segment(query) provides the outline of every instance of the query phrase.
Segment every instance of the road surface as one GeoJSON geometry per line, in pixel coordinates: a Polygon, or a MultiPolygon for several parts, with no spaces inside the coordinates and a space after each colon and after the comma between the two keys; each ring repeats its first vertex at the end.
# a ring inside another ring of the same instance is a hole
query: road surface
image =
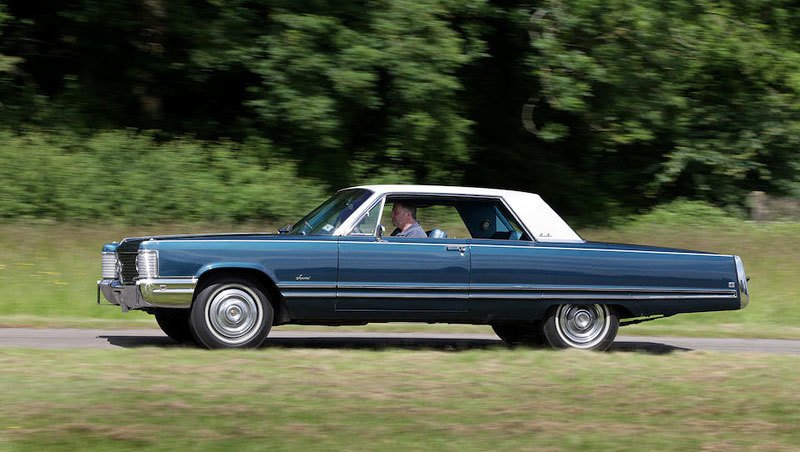
{"type": "MultiPolygon", "coordinates": [[[[401,348],[424,349],[463,350],[505,346],[498,338],[490,334],[417,333],[284,331],[275,330],[270,335],[264,347],[365,349],[401,348]]],[[[158,330],[152,329],[123,330],[101,329],[0,328],[0,347],[15,347],[45,349],[104,348],[129,348],[149,346],[166,347],[181,347],[158,330]]],[[[732,339],[618,336],[610,351],[634,351],[658,354],[702,350],[707,351],[800,354],[800,340],[732,339]]]]}

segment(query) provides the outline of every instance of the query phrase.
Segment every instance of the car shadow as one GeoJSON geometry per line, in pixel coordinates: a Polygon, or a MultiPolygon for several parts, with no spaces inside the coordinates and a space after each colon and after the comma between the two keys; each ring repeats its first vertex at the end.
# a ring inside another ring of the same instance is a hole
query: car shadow
{"type": "MultiPolygon", "coordinates": [[[[432,350],[456,352],[472,350],[525,348],[507,345],[498,339],[481,339],[450,337],[435,338],[427,337],[417,338],[404,336],[366,337],[339,337],[323,336],[325,337],[267,338],[261,349],[278,348],[294,348],[368,350],[407,349],[408,350],[432,350]]],[[[195,343],[179,343],[165,336],[140,336],[102,335],[97,338],[107,340],[110,345],[126,348],[151,347],[174,348],[185,347],[196,348],[195,343]]],[[[658,355],[689,351],[692,349],[654,342],[619,341],[612,344],[608,352],[643,353],[658,355]]]]}
{"type": "Polygon", "coordinates": [[[619,342],[614,342],[608,350],[608,352],[634,352],[651,354],[656,355],[663,355],[678,352],[688,352],[694,350],[690,348],[680,347],[662,343],[652,342],[617,341],[619,342]]]}

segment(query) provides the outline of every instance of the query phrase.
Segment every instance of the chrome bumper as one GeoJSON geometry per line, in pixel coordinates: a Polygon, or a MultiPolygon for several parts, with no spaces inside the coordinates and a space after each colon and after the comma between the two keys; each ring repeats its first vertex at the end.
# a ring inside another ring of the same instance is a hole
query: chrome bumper
{"type": "Polygon", "coordinates": [[[740,309],[745,308],[749,303],[749,279],[746,274],[742,260],[739,256],[734,256],[734,260],[737,274],[738,282],[738,288],[740,304],[740,309]]]}
{"type": "Polygon", "coordinates": [[[148,279],[136,281],[136,285],[125,285],[117,280],[101,280],[97,282],[97,303],[101,302],[100,294],[111,304],[120,306],[123,312],[131,310],[152,307],[175,308],[189,308],[193,299],[194,290],[197,283],[197,279],[148,279]]]}

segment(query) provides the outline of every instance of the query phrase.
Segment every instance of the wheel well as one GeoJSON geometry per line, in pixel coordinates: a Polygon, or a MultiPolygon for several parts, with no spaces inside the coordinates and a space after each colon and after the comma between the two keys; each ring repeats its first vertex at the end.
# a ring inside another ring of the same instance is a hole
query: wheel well
{"type": "Polygon", "coordinates": [[[608,306],[616,311],[619,319],[629,318],[636,317],[632,311],[628,308],[622,305],[614,304],[609,304],[608,306]]]}
{"type": "MultiPolygon", "coordinates": [[[[636,314],[628,307],[622,304],[608,303],[601,302],[600,304],[606,305],[608,308],[612,309],[616,312],[619,319],[632,318],[637,317],[642,315],[640,314],[636,314]]],[[[577,303],[561,303],[555,302],[550,304],[544,312],[545,312],[543,320],[547,317],[551,310],[555,310],[556,307],[562,304],[575,304],[577,303]]],[[[595,304],[592,300],[587,300],[583,303],[578,302],[577,304],[595,304]]]]}
{"type": "Polygon", "coordinates": [[[273,280],[261,271],[253,269],[239,268],[220,268],[207,271],[202,274],[197,283],[192,302],[193,303],[198,293],[208,284],[217,279],[228,277],[235,277],[242,278],[257,282],[263,285],[266,289],[269,300],[274,310],[274,317],[273,324],[278,325],[291,320],[285,305],[285,301],[277,286],[273,280]]]}

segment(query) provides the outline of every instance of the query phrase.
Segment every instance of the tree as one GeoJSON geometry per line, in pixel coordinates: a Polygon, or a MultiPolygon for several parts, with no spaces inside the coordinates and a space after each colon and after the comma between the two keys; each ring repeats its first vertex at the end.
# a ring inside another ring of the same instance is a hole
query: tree
{"type": "Polygon", "coordinates": [[[545,125],[541,138],[557,142],[579,135],[587,136],[586,171],[598,187],[606,187],[627,203],[635,203],[639,192],[654,197],[692,196],[729,204],[742,204],[743,192],[757,187],[771,191],[798,192],[798,145],[800,141],[800,54],[797,50],[797,12],[778,1],[762,1],[755,5],[706,1],[689,3],[677,1],[583,0],[566,2],[548,0],[532,13],[532,43],[531,66],[541,85],[542,98],[549,108],[568,114],[566,120],[545,125]]]}

